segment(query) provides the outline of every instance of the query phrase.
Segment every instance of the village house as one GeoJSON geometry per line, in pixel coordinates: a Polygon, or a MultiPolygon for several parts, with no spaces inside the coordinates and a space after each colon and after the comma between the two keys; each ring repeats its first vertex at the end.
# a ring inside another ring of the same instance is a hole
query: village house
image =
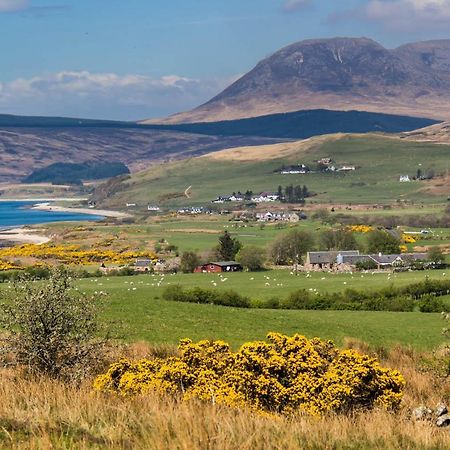
{"type": "Polygon", "coordinates": [[[356,167],[352,165],[344,165],[336,170],[339,172],[343,172],[354,171],[356,170],[356,167]]]}
{"type": "Polygon", "coordinates": [[[308,252],[306,258],[304,266],[305,270],[332,270],[338,263],[338,261],[342,261],[342,257],[356,257],[360,255],[359,250],[353,250],[349,251],[322,251],[308,252]]]}
{"type": "Polygon", "coordinates": [[[270,222],[279,221],[295,223],[299,221],[301,217],[295,213],[273,212],[268,211],[263,213],[257,213],[255,217],[257,221],[262,222],[270,222]]]}
{"type": "Polygon", "coordinates": [[[399,179],[399,182],[410,182],[411,180],[409,176],[410,175],[401,175],[399,179]]]}
{"type": "Polygon", "coordinates": [[[196,273],[210,273],[233,272],[240,272],[244,269],[240,264],[234,261],[227,261],[223,262],[210,262],[202,265],[198,267],[193,271],[196,273]]]}
{"type": "Polygon", "coordinates": [[[160,211],[160,207],[155,205],[148,205],[147,210],[149,211],[156,212],[160,211]]]}
{"type": "Polygon", "coordinates": [[[256,203],[273,202],[280,200],[280,196],[277,194],[264,192],[260,194],[251,198],[251,202],[252,201],[256,203]]]}
{"type": "Polygon", "coordinates": [[[143,258],[137,258],[135,262],[133,268],[135,272],[151,272],[153,269],[153,262],[151,259],[143,258]]]}
{"type": "Polygon", "coordinates": [[[310,172],[310,168],[307,166],[303,164],[298,164],[300,165],[295,165],[287,167],[283,167],[280,171],[280,174],[306,174],[310,172]]]}

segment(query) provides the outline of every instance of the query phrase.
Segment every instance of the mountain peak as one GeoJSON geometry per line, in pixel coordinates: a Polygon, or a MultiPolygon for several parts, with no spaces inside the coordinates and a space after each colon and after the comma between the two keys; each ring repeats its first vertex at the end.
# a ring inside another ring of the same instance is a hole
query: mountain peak
{"type": "Polygon", "coordinates": [[[168,122],[189,122],[225,120],[306,109],[319,109],[358,110],[429,117],[440,119],[450,119],[450,40],[432,41],[407,44],[393,50],[386,49],[374,40],[364,37],[338,37],[332,38],[303,40],[284,47],[258,63],[253,69],[211,100],[190,112],[173,116],[168,122]]]}

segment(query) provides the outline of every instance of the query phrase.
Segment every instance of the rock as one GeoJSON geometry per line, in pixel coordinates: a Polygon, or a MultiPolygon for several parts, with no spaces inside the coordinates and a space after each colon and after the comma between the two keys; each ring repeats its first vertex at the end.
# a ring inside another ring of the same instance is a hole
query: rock
{"type": "Polygon", "coordinates": [[[425,420],[429,418],[433,411],[425,406],[421,406],[416,408],[412,410],[412,415],[415,420],[425,420]]]}
{"type": "Polygon", "coordinates": [[[448,413],[448,409],[446,405],[442,404],[438,404],[438,405],[435,411],[435,415],[436,417],[440,417],[448,413]]]}
{"type": "Polygon", "coordinates": [[[444,414],[437,419],[436,424],[439,427],[446,427],[450,425],[450,414],[444,414]]]}

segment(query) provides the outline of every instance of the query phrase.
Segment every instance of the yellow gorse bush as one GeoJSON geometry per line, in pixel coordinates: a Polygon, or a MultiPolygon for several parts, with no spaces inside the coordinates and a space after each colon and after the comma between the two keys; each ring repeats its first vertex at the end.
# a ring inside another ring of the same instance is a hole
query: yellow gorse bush
{"type": "Polygon", "coordinates": [[[402,242],[405,243],[416,243],[416,239],[411,235],[407,234],[403,234],[402,237],[402,242]]]}
{"type": "Polygon", "coordinates": [[[202,341],[195,343],[188,339],[182,340],[179,345],[180,357],[145,359],[135,362],[124,359],[112,365],[106,373],[97,377],[93,385],[96,390],[124,395],[144,394],[152,390],[164,393],[181,395],[184,400],[194,398],[235,407],[246,407],[261,413],[289,415],[299,412],[304,412],[318,416],[330,412],[344,412],[352,409],[380,407],[389,410],[397,408],[401,402],[405,380],[398,371],[381,367],[377,360],[367,355],[362,355],[353,350],[338,350],[331,341],[324,341],[317,338],[311,339],[298,335],[290,337],[275,333],[269,333],[268,342],[260,341],[246,343],[236,352],[232,352],[228,344],[221,341],[202,341]]]}
{"type": "Polygon", "coordinates": [[[348,229],[353,232],[356,232],[367,233],[374,230],[375,229],[371,226],[367,225],[352,225],[354,226],[349,226],[348,229]]]}
{"type": "Polygon", "coordinates": [[[26,244],[24,245],[0,249],[0,259],[27,257],[31,257],[42,260],[56,260],[62,263],[71,264],[87,264],[99,262],[106,262],[116,264],[126,264],[133,261],[135,258],[144,257],[156,260],[157,256],[153,252],[145,251],[137,251],[127,250],[121,251],[94,249],[96,248],[84,249],[76,245],[67,245],[63,246],[47,244],[26,244]]]}

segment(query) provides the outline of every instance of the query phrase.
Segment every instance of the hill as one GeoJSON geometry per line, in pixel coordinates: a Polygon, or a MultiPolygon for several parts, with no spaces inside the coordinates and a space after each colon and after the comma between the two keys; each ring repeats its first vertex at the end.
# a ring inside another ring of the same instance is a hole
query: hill
{"type": "Polygon", "coordinates": [[[226,121],[176,124],[170,125],[147,125],[151,128],[162,130],[180,131],[199,134],[227,136],[256,136],[278,138],[302,139],[325,134],[342,133],[358,133],[377,132],[394,133],[413,130],[435,124],[436,120],[424,118],[358,111],[308,110],[302,110],[293,112],[226,121]]]}
{"type": "Polygon", "coordinates": [[[266,146],[236,148],[177,162],[159,165],[134,175],[128,180],[120,181],[110,190],[103,185],[93,196],[104,207],[123,209],[127,202],[138,203],[137,209],[144,211],[149,203],[170,207],[176,206],[208,204],[219,195],[229,195],[233,192],[251,190],[256,193],[266,191],[276,191],[279,185],[307,185],[308,189],[317,194],[311,200],[321,203],[390,203],[404,199],[435,202],[445,201],[446,197],[442,191],[430,189],[431,184],[445,175],[450,154],[450,146],[406,141],[399,138],[374,135],[352,135],[339,134],[312,138],[304,141],[283,143],[266,146]],[[283,175],[278,171],[284,166],[304,164],[314,168],[320,158],[331,158],[336,166],[352,165],[357,170],[346,172],[336,172],[283,175]],[[424,174],[433,173],[436,179],[429,181],[398,182],[401,175],[415,176],[419,167],[424,174]]]}
{"type": "Polygon", "coordinates": [[[166,123],[195,122],[227,120],[306,109],[357,110],[430,117],[438,119],[450,119],[450,40],[423,42],[406,45],[393,50],[388,50],[373,40],[365,38],[335,38],[302,41],[285,47],[260,62],[249,72],[208,102],[191,111],[175,115],[167,119],[166,123]]]}
{"type": "Polygon", "coordinates": [[[366,132],[370,131],[391,132],[408,131],[434,124],[434,120],[418,118],[361,112],[319,111],[300,111],[292,113],[225,122],[172,125],[142,125],[135,123],[52,117],[35,117],[0,115],[0,182],[18,181],[32,172],[56,163],[80,163],[91,161],[101,164],[107,161],[117,161],[128,166],[133,173],[155,163],[193,156],[232,147],[267,144],[335,132],[366,132]]]}
{"type": "Polygon", "coordinates": [[[207,136],[177,131],[149,129],[144,127],[132,128],[117,127],[41,126],[13,126],[0,129],[0,182],[17,182],[36,170],[59,162],[82,163],[89,160],[100,164],[106,161],[118,161],[126,165],[133,172],[144,169],[156,163],[198,155],[225,148],[276,142],[281,140],[256,137],[235,137],[207,136]]]}
{"type": "Polygon", "coordinates": [[[416,141],[421,141],[439,143],[445,143],[450,144],[450,122],[443,122],[438,124],[408,132],[401,133],[401,137],[404,139],[416,141]]]}

